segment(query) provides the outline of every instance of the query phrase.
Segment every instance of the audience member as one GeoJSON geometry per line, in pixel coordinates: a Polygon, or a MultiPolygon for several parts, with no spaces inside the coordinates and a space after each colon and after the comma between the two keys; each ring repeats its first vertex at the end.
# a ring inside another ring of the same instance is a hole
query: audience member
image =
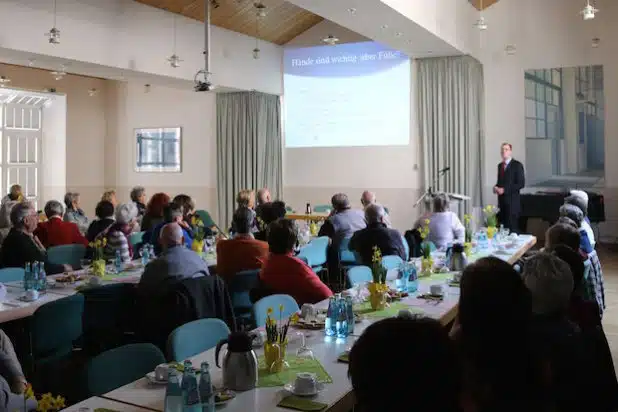
{"type": "Polygon", "coordinates": [[[152,196],[147,205],[146,212],[142,220],[141,226],[141,230],[145,232],[153,231],[154,227],[164,222],[164,214],[163,216],[164,209],[170,202],[170,198],[167,194],[163,193],[157,193],[152,196]]]}
{"type": "Polygon", "coordinates": [[[178,280],[209,275],[208,267],[204,261],[194,252],[184,246],[185,242],[183,238],[183,229],[176,223],[168,223],[161,229],[159,241],[163,248],[162,254],[156,259],[149,263],[146,267],[138,285],[138,292],[141,296],[148,297],[152,297],[164,295],[167,291],[168,282],[171,280],[178,280]]]}
{"type": "Polygon", "coordinates": [[[89,220],[79,205],[80,201],[80,197],[79,193],[73,192],[68,192],[65,196],[64,200],[66,207],[66,211],[64,217],[64,221],[67,222],[75,223],[79,229],[80,233],[85,234],[88,228],[89,224],[89,220]]]}
{"type": "Polygon", "coordinates": [[[114,207],[112,203],[108,201],[100,201],[95,208],[95,212],[97,219],[91,222],[86,235],[87,240],[91,242],[101,233],[106,231],[111,225],[115,223],[114,216],[114,207]]]}
{"type": "Polygon", "coordinates": [[[129,241],[129,236],[132,232],[133,226],[137,217],[137,208],[134,203],[119,204],[115,212],[116,220],[114,224],[110,226],[106,233],[107,239],[107,252],[110,256],[108,257],[114,257],[118,251],[121,257],[124,262],[129,262],[133,257],[133,249],[131,244],[129,241]]]}
{"type": "Polygon", "coordinates": [[[88,247],[88,241],[80,232],[77,225],[71,222],[62,220],[63,212],[63,207],[61,203],[55,200],[51,200],[46,203],[44,210],[47,220],[43,222],[39,222],[37,228],[34,232],[34,236],[38,238],[45,248],[62,245],[73,244],[81,244],[88,247]]]}
{"type": "Polygon", "coordinates": [[[498,258],[490,257],[481,259],[465,268],[462,277],[457,321],[451,333],[459,349],[464,367],[464,401],[467,410],[490,411],[546,411],[551,406],[546,394],[549,383],[544,373],[543,364],[535,350],[536,343],[530,340],[531,324],[531,301],[530,294],[519,275],[509,264],[498,258]]]}
{"type": "Polygon", "coordinates": [[[357,340],[350,351],[348,373],[353,387],[358,410],[362,412],[413,410],[419,412],[456,412],[461,410],[459,404],[461,389],[461,373],[459,361],[454,347],[443,327],[436,321],[428,318],[410,319],[396,317],[382,320],[370,325],[357,340]],[[396,356],[403,353],[413,354],[413,356],[396,356]]]}
{"type": "Polygon", "coordinates": [[[22,201],[23,199],[22,189],[20,185],[12,185],[8,194],[2,198],[0,209],[0,228],[10,228],[11,226],[10,214],[13,206],[22,201]]]}
{"type": "Polygon", "coordinates": [[[441,193],[436,195],[433,200],[433,212],[429,218],[429,233],[426,239],[434,244],[439,249],[444,249],[450,244],[455,243],[459,243],[463,244],[465,240],[465,229],[463,225],[456,214],[449,209],[450,204],[447,195],[441,193]]]}
{"type": "Polygon", "coordinates": [[[23,394],[26,388],[27,382],[20,363],[10,339],[1,329],[0,332],[0,377],[4,378],[9,385],[13,394],[23,394]]]}
{"type": "Polygon", "coordinates": [[[293,256],[293,251],[298,241],[296,225],[292,220],[280,219],[269,225],[268,234],[268,243],[270,251],[270,255],[259,276],[265,286],[276,293],[292,295],[300,306],[306,303],[314,304],[332,296],[332,291],[325,285],[305,262],[293,256]]]}
{"type": "Polygon", "coordinates": [[[257,191],[257,202],[256,211],[259,217],[259,210],[262,206],[270,204],[272,202],[271,198],[271,194],[268,188],[262,188],[257,191]]]}
{"type": "Polygon", "coordinates": [[[594,233],[590,224],[590,222],[587,216],[588,212],[588,205],[587,200],[579,196],[575,195],[571,195],[565,199],[565,203],[575,206],[581,210],[583,215],[583,219],[581,225],[582,229],[585,230],[591,245],[593,249],[596,244],[594,233]]]}
{"type": "Polygon", "coordinates": [[[354,233],[349,244],[349,249],[356,252],[360,256],[362,265],[372,266],[373,248],[377,246],[383,256],[394,255],[400,256],[404,262],[406,259],[406,252],[403,243],[402,235],[396,230],[388,228],[384,222],[386,213],[382,206],[376,203],[368,205],[365,209],[365,218],[367,223],[367,227],[354,233]]]}
{"type": "Polygon", "coordinates": [[[146,195],[145,188],[141,186],[136,186],[131,190],[130,197],[135,204],[137,208],[138,212],[138,218],[141,219],[146,213],[146,195]]]}
{"type": "Polygon", "coordinates": [[[561,217],[567,217],[573,221],[577,227],[580,233],[580,249],[586,253],[591,253],[594,249],[591,244],[586,231],[582,226],[584,219],[583,213],[580,208],[571,204],[565,204],[560,207],[559,212],[561,217]]]}
{"type": "Polygon", "coordinates": [[[186,247],[190,249],[192,244],[193,238],[190,227],[184,219],[183,207],[179,204],[175,203],[170,203],[164,210],[164,221],[156,226],[155,227],[150,234],[145,234],[143,240],[144,242],[153,244],[155,253],[157,255],[161,253],[163,245],[159,242],[161,229],[167,224],[171,223],[175,223],[179,225],[183,232],[183,237],[186,247]]]}
{"type": "Polygon", "coordinates": [[[25,267],[26,263],[38,261],[45,263],[45,269],[48,274],[56,274],[72,270],[71,265],[61,265],[50,263],[47,259],[45,247],[41,243],[33,234],[38,224],[38,215],[30,202],[22,202],[15,205],[11,211],[11,219],[12,227],[4,242],[0,251],[0,267],[25,267]]]}
{"type": "Polygon", "coordinates": [[[253,269],[261,269],[268,259],[269,253],[268,243],[262,241],[256,240],[251,233],[251,229],[253,216],[248,208],[241,208],[236,211],[233,216],[234,225],[237,230],[233,239],[225,240],[219,240],[216,247],[217,257],[217,274],[227,280],[228,280],[238,272],[253,269]]]}
{"type": "Polygon", "coordinates": [[[108,201],[112,203],[115,209],[118,204],[118,202],[116,192],[114,189],[110,189],[105,191],[102,196],[101,201],[108,201]]]}
{"type": "MultiPolygon", "coordinates": [[[[250,231],[253,233],[258,231],[257,223],[256,218],[256,214],[254,210],[255,204],[255,196],[253,191],[247,190],[241,190],[238,194],[236,198],[237,207],[236,212],[240,209],[245,208],[250,210],[253,216],[252,230],[250,231]]],[[[235,234],[237,231],[234,225],[234,223],[232,220],[230,232],[235,234]]]]}
{"type": "Polygon", "coordinates": [[[253,233],[256,239],[267,242],[267,231],[269,224],[281,218],[285,218],[287,212],[286,209],[286,204],[282,201],[275,201],[268,204],[264,204],[261,210],[261,216],[258,215],[257,223],[256,227],[257,231],[253,233]]]}
{"type": "Polygon", "coordinates": [[[364,214],[362,210],[352,209],[347,195],[341,193],[337,193],[330,198],[333,209],[330,217],[326,220],[320,229],[318,236],[327,236],[333,239],[338,240],[345,238],[349,238],[357,231],[366,227],[366,223],[364,214]]]}
{"type": "MultiPolygon", "coordinates": [[[[364,209],[368,206],[376,203],[376,195],[372,192],[366,190],[362,193],[361,198],[361,203],[364,209]]],[[[385,214],[383,219],[383,223],[389,228],[392,226],[387,210],[384,206],[385,214]]]]}
{"type": "Polygon", "coordinates": [[[175,196],[172,203],[182,206],[183,216],[184,221],[189,225],[191,225],[192,218],[195,213],[195,203],[191,197],[185,194],[180,194],[175,196]]]}

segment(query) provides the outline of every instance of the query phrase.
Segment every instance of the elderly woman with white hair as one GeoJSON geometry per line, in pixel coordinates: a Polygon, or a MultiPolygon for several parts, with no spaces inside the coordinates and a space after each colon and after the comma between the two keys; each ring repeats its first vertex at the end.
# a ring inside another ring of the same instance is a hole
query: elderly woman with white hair
{"type": "Polygon", "coordinates": [[[80,233],[84,234],[87,232],[89,225],[89,220],[82,209],[80,207],[80,194],[75,192],[67,192],[64,199],[66,210],[64,217],[64,222],[70,222],[75,223],[78,227],[80,233]]]}
{"type": "Polygon", "coordinates": [[[121,204],[116,207],[115,216],[116,222],[109,227],[110,228],[98,236],[107,238],[107,248],[106,253],[112,257],[114,257],[118,251],[124,263],[130,261],[133,256],[133,249],[128,237],[132,232],[137,216],[137,208],[134,203],[121,204]]]}
{"type": "Polygon", "coordinates": [[[19,267],[24,268],[27,262],[44,262],[46,272],[49,274],[61,273],[66,270],[73,270],[69,265],[59,265],[48,262],[45,248],[34,234],[38,224],[38,215],[31,202],[22,202],[15,205],[11,211],[11,219],[12,227],[0,250],[0,267],[4,268],[9,267],[19,267]]]}
{"type": "Polygon", "coordinates": [[[559,210],[560,217],[566,217],[573,221],[580,233],[580,248],[583,252],[587,253],[591,253],[594,249],[588,236],[588,233],[583,226],[584,219],[584,215],[582,211],[579,207],[568,203],[561,206],[559,210]]]}
{"type": "MultiPolygon", "coordinates": [[[[440,193],[435,196],[433,200],[433,212],[429,218],[429,234],[427,240],[435,244],[438,249],[443,249],[447,247],[449,243],[459,243],[463,244],[465,240],[465,228],[456,214],[450,210],[450,205],[449,200],[446,194],[440,193]]],[[[421,225],[417,223],[417,228],[421,225]]]]}
{"type": "Polygon", "coordinates": [[[581,228],[585,230],[591,245],[593,249],[596,243],[594,233],[591,226],[590,221],[588,217],[588,197],[586,193],[578,190],[571,191],[571,195],[565,198],[565,203],[573,205],[577,207],[582,211],[583,215],[583,219],[581,224],[581,228]]]}

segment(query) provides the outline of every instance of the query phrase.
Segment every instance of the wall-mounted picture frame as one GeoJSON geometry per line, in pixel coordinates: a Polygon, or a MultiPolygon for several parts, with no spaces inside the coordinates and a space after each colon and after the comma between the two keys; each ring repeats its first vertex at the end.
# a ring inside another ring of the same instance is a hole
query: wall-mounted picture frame
{"type": "Polygon", "coordinates": [[[135,172],[158,172],[179,173],[182,169],[182,148],[181,143],[182,135],[182,131],[181,127],[167,127],[157,128],[152,127],[148,128],[138,128],[134,129],[134,137],[136,145],[136,157],[135,172]]]}

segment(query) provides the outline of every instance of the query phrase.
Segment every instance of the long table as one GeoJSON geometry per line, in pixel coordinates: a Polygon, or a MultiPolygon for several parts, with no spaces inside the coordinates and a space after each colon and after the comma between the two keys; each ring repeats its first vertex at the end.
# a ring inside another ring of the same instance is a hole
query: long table
{"type": "MultiPolygon", "coordinates": [[[[350,349],[356,340],[368,326],[380,319],[376,317],[368,317],[355,325],[354,333],[344,340],[335,339],[325,336],[322,330],[310,331],[293,328],[289,334],[288,354],[294,354],[300,346],[300,338],[296,333],[305,333],[307,344],[326,371],[332,377],[333,383],[325,385],[325,390],[316,396],[314,400],[327,404],[329,411],[348,411],[355,407],[351,384],[347,376],[348,365],[337,361],[338,356],[345,351],[350,349]]],[[[451,322],[456,316],[460,288],[448,286],[446,281],[453,275],[446,273],[438,273],[426,278],[421,278],[419,282],[419,294],[427,292],[432,284],[438,283],[447,285],[446,292],[443,301],[437,301],[420,299],[417,293],[399,302],[412,311],[438,320],[445,325],[451,322]]],[[[151,385],[143,378],[102,395],[107,399],[157,411],[164,411],[165,387],[151,385]]],[[[242,392],[225,406],[225,411],[251,411],[262,412],[285,409],[276,406],[281,399],[289,394],[281,387],[268,387],[242,392]]],[[[207,361],[211,366],[212,381],[215,386],[222,386],[222,377],[221,370],[215,367],[214,348],[190,358],[196,367],[203,361],[207,361]]],[[[534,236],[525,236],[520,239],[519,247],[507,256],[501,253],[497,256],[512,264],[536,243],[534,236]]],[[[491,250],[471,257],[471,261],[492,254],[491,250]]],[[[316,305],[318,309],[325,309],[329,303],[325,300],[316,305]]],[[[264,353],[259,347],[255,352],[258,356],[264,353]]],[[[350,294],[356,292],[351,289],[350,294]]]]}

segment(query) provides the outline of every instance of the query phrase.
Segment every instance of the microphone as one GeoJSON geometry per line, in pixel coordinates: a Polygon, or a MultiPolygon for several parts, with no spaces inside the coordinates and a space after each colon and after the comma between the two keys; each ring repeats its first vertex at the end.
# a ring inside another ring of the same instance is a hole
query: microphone
{"type": "Polygon", "coordinates": [[[440,170],[439,169],[439,173],[444,173],[450,170],[450,166],[448,166],[444,168],[440,170]]]}

